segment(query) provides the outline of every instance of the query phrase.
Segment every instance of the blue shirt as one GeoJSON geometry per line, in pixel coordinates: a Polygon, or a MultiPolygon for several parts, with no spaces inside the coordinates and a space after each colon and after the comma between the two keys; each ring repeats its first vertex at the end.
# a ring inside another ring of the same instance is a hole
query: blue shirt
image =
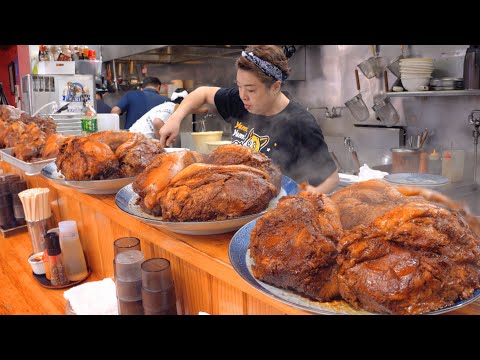
{"type": "Polygon", "coordinates": [[[112,108],[108,105],[102,100],[97,100],[97,104],[96,102],[97,108],[97,113],[111,113],[112,108]]]}
{"type": "Polygon", "coordinates": [[[154,107],[163,103],[169,100],[167,97],[159,95],[156,89],[146,88],[142,90],[144,91],[139,90],[131,91],[127,92],[122,99],[118,102],[116,106],[120,108],[123,112],[127,112],[126,116],[125,129],[129,129],[137,120],[147,112],[154,107]]]}

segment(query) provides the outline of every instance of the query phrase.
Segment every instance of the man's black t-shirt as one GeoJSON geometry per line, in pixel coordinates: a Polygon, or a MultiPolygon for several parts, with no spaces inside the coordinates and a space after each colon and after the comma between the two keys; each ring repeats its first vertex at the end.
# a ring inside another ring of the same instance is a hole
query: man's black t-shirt
{"type": "Polygon", "coordinates": [[[232,142],[244,146],[253,148],[268,156],[275,163],[280,166],[282,173],[293,179],[298,183],[305,181],[316,187],[336,170],[336,166],[328,151],[321,129],[313,116],[306,109],[296,102],[290,101],[286,108],[276,115],[270,116],[256,115],[248,112],[240,98],[238,88],[221,88],[215,95],[215,105],[220,115],[232,125],[232,142]]]}

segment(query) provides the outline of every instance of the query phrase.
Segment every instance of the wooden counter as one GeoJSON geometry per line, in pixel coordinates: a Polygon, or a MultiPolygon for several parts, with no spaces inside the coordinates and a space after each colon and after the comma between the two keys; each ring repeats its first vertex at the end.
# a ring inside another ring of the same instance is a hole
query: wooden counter
{"type": "MultiPolygon", "coordinates": [[[[43,287],[34,277],[32,273],[32,269],[27,260],[32,252],[32,244],[28,231],[4,238],[0,236],[0,315],[16,314],[29,315],[60,315],[65,314],[66,302],[63,293],[70,288],[58,289],[51,289],[43,287]]],[[[84,282],[99,280],[93,273],[84,282]]]]}
{"type": "MultiPolygon", "coordinates": [[[[228,256],[228,246],[233,233],[203,236],[193,236],[174,233],[148,225],[125,213],[115,205],[114,195],[89,195],[58,184],[40,175],[26,177],[20,170],[2,161],[3,171],[21,175],[28,183],[29,187],[50,187],[50,197],[53,214],[50,227],[56,227],[60,220],[76,220],[81,241],[94,279],[113,277],[113,240],[125,236],[135,236],[141,240],[141,247],[146,259],[154,257],[163,257],[170,260],[175,283],[177,297],[180,301],[182,314],[197,314],[202,311],[212,314],[310,314],[310,313],[290,306],[265,295],[251,286],[237,274],[230,263],[228,256]]],[[[62,312],[58,307],[60,291],[41,288],[41,297],[47,305],[37,306],[25,295],[26,280],[36,281],[31,274],[27,258],[32,249],[20,246],[22,253],[15,246],[14,237],[4,239],[0,251],[0,269],[5,280],[0,280],[0,288],[4,289],[3,281],[8,283],[9,294],[6,302],[0,294],[0,313],[25,313],[52,314],[63,313],[65,305],[62,292],[62,312]],[[16,274],[18,266],[26,270],[16,274]],[[3,309],[6,305],[10,306],[8,312],[3,309]],[[16,263],[24,261],[22,265],[15,265],[12,261],[16,263]],[[18,304],[13,300],[18,296],[18,304]],[[19,256],[13,254],[19,251],[19,256]]],[[[480,302],[476,302],[448,314],[480,314],[480,302]]]]}

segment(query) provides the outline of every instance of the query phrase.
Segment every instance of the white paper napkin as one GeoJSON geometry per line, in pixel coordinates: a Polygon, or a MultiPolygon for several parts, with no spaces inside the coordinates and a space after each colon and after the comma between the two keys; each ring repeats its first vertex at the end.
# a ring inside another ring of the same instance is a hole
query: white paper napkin
{"type": "Polygon", "coordinates": [[[367,164],[364,164],[359,170],[359,181],[362,181],[374,179],[383,179],[385,175],[390,175],[388,174],[390,173],[377,170],[374,170],[370,168],[367,164]]]}
{"type": "Polygon", "coordinates": [[[64,292],[64,296],[69,302],[74,312],[78,315],[118,315],[118,308],[116,294],[116,289],[114,281],[110,278],[106,278],[100,281],[95,281],[82,284],[74,287],[64,292]]]}
{"type": "Polygon", "coordinates": [[[348,182],[354,183],[373,179],[383,179],[384,177],[390,173],[371,169],[367,164],[362,165],[359,170],[359,175],[355,175],[339,173],[339,175],[340,179],[345,181],[348,182]]]}

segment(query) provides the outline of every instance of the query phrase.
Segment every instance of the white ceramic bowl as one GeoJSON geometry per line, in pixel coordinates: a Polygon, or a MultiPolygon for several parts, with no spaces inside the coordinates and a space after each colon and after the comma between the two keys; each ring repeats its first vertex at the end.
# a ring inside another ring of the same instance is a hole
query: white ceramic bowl
{"type": "Polygon", "coordinates": [[[217,149],[220,146],[224,145],[231,144],[231,141],[225,140],[222,140],[218,141],[212,141],[206,142],[207,147],[209,152],[210,152],[217,149]]]}
{"type": "Polygon", "coordinates": [[[29,264],[31,265],[32,269],[35,274],[40,275],[45,274],[45,269],[43,257],[43,251],[31,255],[28,259],[29,264]]]}
{"type": "Polygon", "coordinates": [[[216,141],[220,141],[223,134],[223,131],[208,131],[204,132],[195,132],[191,133],[193,142],[196,151],[201,153],[208,154],[209,150],[206,143],[209,142],[216,141]]]}
{"type": "Polygon", "coordinates": [[[401,80],[403,87],[408,91],[420,91],[425,90],[425,86],[428,88],[430,77],[405,78],[403,77],[402,76],[401,80]]]}

